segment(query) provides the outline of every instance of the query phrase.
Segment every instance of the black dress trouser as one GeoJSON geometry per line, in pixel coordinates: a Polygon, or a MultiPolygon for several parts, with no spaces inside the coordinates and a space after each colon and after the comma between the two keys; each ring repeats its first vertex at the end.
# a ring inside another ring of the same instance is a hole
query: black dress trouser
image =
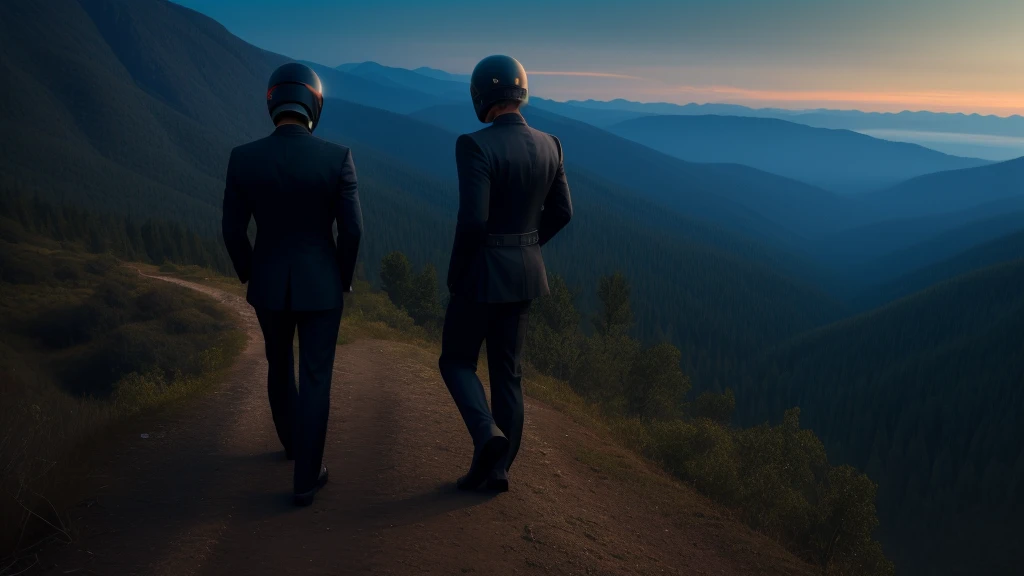
{"type": "Polygon", "coordinates": [[[293,486],[296,493],[312,489],[318,477],[322,464],[330,405],[330,391],[342,308],[321,311],[301,311],[257,309],[256,313],[264,336],[266,355],[268,362],[268,394],[273,419],[280,442],[295,458],[293,486]],[[299,368],[298,389],[296,385],[293,340],[297,330],[299,341],[299,368]]]}
{"type": "Polygon", "coordinates": [[[491,437],[494,425],[509,439],[509,452],[503,468],[509,469],[519,449],[524,421],[524,409],[521,385],[522,377],[521,356],[526,336],[530,301],[506,303],[479,303],[454,294],[451,299],[446,312],[442,338],[442,351],[439,363],[441,374],[449,391],[465,422],[476,448],[491,437]],[[477,375],[478,358],[483,341],[486,341],[491,393],[491,406],[489,409],[483,385],[477,375]]]}

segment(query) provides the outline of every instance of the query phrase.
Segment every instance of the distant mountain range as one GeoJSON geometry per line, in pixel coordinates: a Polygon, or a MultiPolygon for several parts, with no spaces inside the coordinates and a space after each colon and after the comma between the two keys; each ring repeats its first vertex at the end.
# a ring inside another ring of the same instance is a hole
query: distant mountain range
{"type": "MultiPolygon", "coordinates": [[[[740,105],[711,103],[703,104],[642,103],[619,99],[609,101],[577,100],[558,102],[533,96],[531,100],[533,106],[601,127],[607,127],[629,119],[652,115],[681,115],[690,116],[709,115],[774,118],[814,127],[851,130],[880,139],[917,144],[949,155],[980,158],[991,161],[1001,161],[1024,156],[1024,116],[1003,117],[968,114],[917,112],[884,113],[826,109],[792,110],[773,108],[755,109],[740,105]]],[[[465,85],[470,75],[450,73],[426,67],[409,70],[384,66],[371,62],[342,64],[337,69],[374,78],[388,78],[410,88],[401,77],[413,73],[433,79],[465,85]]],[[[463,94],[444,92],[464,102],[464,85],[463,94]]]]}
{"type": "Polygon", "coordinates": [[[565,104],[596,110],[625,110],[640,114],[675,115],[720,115],[780,118],[817,127],[859,130],[866,129],[893,129],[1004,136],[1024,137],[1024,116],[1001,117],[988,115],[930,112],[926,111],[890,113],[824,109],[794,110],[771,108],[756,109],[734,104],[703,104],[643,103],[616,99],[611,101],[583,100],[570,100],[565,104]]]}
{"type": "Polygon", "coordinates": [[[706,115],[659,115],[635,118],[606,127],[609,131],[679,158],[695,162],[739,163],[842,193],[854,193],[882,189],[914,177],[935,172],[987,165],[987,161],[950,156],[917,145],[879,140],[852,131],[816,128],[776,118],[706,115]]]}
{"type": "Polygon", "coordinates": [[[383,86],[396,87],[428,94],[454,102],[464,102],[468,97],[468,87],[466,82],[445,77],[445,73],[422,68],[413,70],[385,66],[372,62],[342,65],[335,69],[372,80],[383,86]]]}

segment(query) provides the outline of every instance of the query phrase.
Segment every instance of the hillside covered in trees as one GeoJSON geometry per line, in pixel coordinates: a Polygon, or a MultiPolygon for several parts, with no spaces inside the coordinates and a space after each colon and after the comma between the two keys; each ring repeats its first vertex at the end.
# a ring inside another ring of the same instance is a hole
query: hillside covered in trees
{"type": "Polygon", "coordinates": [[[1019,520],[1024,508],[1024,432],[1020,420],[1024,407],[1024,260],[1016,260],[957,277],[872,312],[813,331],[768,356],[757,379],[737,389],[739,423],[756,423],[776,418],[782,409],[800,405],[804,423],[818,434],[833,458],[861,469],[879,484],[879,512],[883,528],[882,536],[897,562],[916,565],[922,573],[974,573],[980,555],[989,574],[1015,574],[1024,560],[1023,533],[1019,520]]]}

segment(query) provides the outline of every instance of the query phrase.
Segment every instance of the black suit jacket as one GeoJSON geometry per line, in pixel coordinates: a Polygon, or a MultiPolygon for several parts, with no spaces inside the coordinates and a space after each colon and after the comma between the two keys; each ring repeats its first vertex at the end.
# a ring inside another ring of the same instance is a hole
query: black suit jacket
{"type": "Polygon", "coordinates": [[[540,249],[571,220],[572,212],[570,193],[564,170],[561,144],[556,137],[529,127],[519,113],[497,116],[492,125],[477,132],[460,136],[456,144],[460,202],[455,238],[449,267],[448,286],[451,291],[479,302],[510,302],[530,300],[549,292],[546,270],[540,249]],[[488,234],[523,234],[535,231],[539,233],[539,244],[530,246],[487,246],[486,241],[488,234]]]}
{"type": "Polygon", "coordinates": [[[247,301],[255,307],[272,310],[325,310],[343,307],[343,293],[350,290],[362,231],[362,218],[355,171],[350,149],[316,138],[299,125],[282,125],[266,138],[235,148],[230,155],[223,205],[223,238],[239,279],[249,283],[247,301]],[[255,219],[257,230],[255,245],[251,247],[247,234],[250,217],[255,219]],[[335,221],[338,229],[337,241],[332,231],[335,221]]]}

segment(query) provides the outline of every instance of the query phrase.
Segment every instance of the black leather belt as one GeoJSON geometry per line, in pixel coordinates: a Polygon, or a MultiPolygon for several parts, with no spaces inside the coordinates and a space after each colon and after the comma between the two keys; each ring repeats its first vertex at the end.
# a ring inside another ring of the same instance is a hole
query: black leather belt
{"type": "Polygon", "coordinates": [[[497,247],[506,246],[518,247],[535,245],[539,243],[539,234],[536,230],[525,234],[489,234],[487,238],[487,246],[497,247]]]}

